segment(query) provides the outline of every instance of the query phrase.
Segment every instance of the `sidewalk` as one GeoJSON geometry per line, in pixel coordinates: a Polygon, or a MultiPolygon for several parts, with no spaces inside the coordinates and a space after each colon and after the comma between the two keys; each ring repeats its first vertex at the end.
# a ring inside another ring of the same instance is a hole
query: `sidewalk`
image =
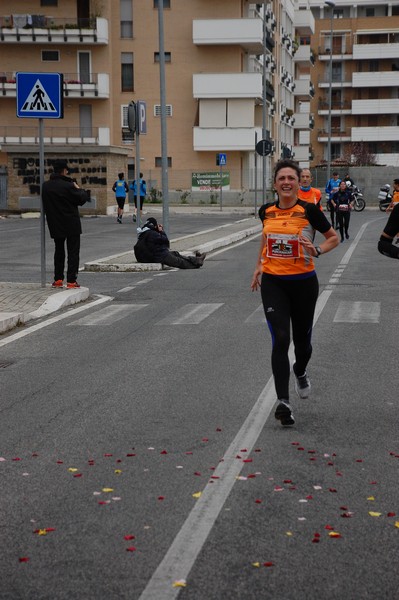
{"type": "MultiPolygon", "coordinates": [[[[90,296],[90,290],[86,287],[74,290],[53,289],[49,283],[43,289],[39,283],[22,283],[0,282],[0,334],[31,321],[45,316],[76,303],[85,301],[90,296]]],[[[197,251],[210,253],[220,248],[228,246],[246,238],[260,233],[260,225],[259,220],[253,217],[239,219],[233,223],[206,230],[192,235],[171,240],[171,249],[184,253],[192,253],[197,251]]],[[[121,254],[103,258],[83,265],[85,271],[157,271],[162,270],[162,264],[137,263],[134,256],[133,250],[121,254]]]]}

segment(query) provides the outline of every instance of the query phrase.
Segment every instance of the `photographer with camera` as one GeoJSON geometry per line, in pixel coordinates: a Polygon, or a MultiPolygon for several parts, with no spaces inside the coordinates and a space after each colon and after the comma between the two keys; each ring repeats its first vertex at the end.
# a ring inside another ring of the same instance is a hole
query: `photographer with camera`
{"type": "Polygon", "coordinates": [[[54,260],[54,280],[52,284],[52,288],[62,288],[64,281],[65,255],[65,240],[67,247],[68,260],[67,271],[67,288],[79,288],[80,286],[77,282],[77,276],[79,267],[80,237],[82,230],[78,207],[90,201],[90,192],[80,188],[76,181],[69,177],[68,161],[59,159],[53,162],[53,172],[48,180],[42,185],[42,200],[50,235],[54,240],[55,245],[54,260]]]}

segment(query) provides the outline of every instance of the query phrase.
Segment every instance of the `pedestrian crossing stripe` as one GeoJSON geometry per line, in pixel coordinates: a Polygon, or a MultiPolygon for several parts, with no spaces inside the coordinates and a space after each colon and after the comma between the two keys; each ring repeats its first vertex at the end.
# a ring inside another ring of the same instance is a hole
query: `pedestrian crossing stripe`
{"type": "Polygon", "coordinates": [[[58,112],[40,81],[41,80],[37,79],[28,96],[23,104],[21,108],[21,112],[29,112],[36,111],[46,113],[53,113],[58,112]]]}

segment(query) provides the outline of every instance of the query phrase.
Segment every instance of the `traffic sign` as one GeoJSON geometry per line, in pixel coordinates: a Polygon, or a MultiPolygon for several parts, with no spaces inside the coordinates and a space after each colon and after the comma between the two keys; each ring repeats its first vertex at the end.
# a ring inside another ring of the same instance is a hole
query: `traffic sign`
{"type": "Polygon", "coordinates": [[[255,148],[257,153],[262,156],[266,156],[270,154],[272,150],[272,143],[268,140],[265,139],[258,141],[255,148]]]}
{"type": "Polygon", "coordinates": [[[146,115],[146,102],[144,101],[139,100],[137,103],[137,113],[138,129],[138,133],[141,134],[146,134],[147,132],[146,115]]]}
{"type": "Polygon", "coordinates": [[[225,166],[227,163],[227,157],[225,153],[218,153],[216,156],[216,165],[221,166],[225,166]]]}
{"type": "Polygon", "coordinates": [[[26,118],[47,118],[58,119],[63,118],[63,75],[59,73],[33,73],[17,72],[16,77],[17,117],[26,118]]]}

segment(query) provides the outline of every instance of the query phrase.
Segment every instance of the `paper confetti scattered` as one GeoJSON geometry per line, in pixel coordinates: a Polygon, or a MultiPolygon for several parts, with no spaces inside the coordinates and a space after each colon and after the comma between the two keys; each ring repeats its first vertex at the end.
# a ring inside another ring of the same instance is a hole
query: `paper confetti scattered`
{"type": "Polygon", "coordinates": [[[332,531],[328,533],[329,537],[334,538],[340,538],[342,537],[341,534],[335,531],[332,531]]]}
{"type": "Polygon", "coordinates": [[[29,557],[20,557],[19,560],[20,563],[24,563],[29,562],[30,558],[29,560],[29,557]]]}
{"type": "Polygon", "coordinates": [[[102,488],[102,492],[107,493],[113,492],[115,490],[112,488],[104,487],[106,488],[102,488]]]}
{"type": "Polygon", "coordinates": [[[187,585],[186,580],[182,579],[181,580],[177,580],[173,582],[172,586],[177,588],[178,587],[186,587],[187,585]]]}
{"type": "Polygon", "coordinates": [[[373,517],[379,517],[383,514],[379,512],[369,511],[369,515],[373,517]]]}
{"type": "Polygon", "coordinates": [[[78,469],[76,468],[68,468],[68,472],[69,472],[73,473],[78,471],[78,469]]]}
{"type": "Polygon", "coordinates": [[[254,567],[259,568],[260,566],[260,562],[253,562],[252,565],[254,567]]]}
{"type": "Polygon", "coordinates": [[[200,498],[202,494],[202,492],[195,492],[197,493],[193,493],[192,496],[192,497],[196,498],[200,498]]]}

